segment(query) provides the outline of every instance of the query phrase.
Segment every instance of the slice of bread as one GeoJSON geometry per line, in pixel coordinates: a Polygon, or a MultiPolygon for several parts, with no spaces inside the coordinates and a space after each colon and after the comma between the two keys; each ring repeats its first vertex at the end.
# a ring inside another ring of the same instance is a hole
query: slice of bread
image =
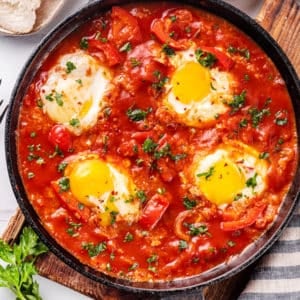
{"type": "Polygon", "coordinates": [[[42,0],[0,0],[0,27],[1,27],[14,33],[29,33],[33,29],[36,19],[36,11],[40,6],[42,0]]]}

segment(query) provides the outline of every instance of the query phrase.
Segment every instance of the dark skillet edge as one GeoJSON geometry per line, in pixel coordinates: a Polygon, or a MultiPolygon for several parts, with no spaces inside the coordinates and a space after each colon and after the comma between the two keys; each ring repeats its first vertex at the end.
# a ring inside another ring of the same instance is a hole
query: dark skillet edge
{"type": "MultiPolygon", "coordinates": [[[[47,55],[42,54],[45,47],[50,51],[64,38],[76,29],[73,25],[77,22],[81,24],[97,15],[96,8],[101,6],[100,10],[105,10],[113,5],[141,1],[109,0],[105,2],[100,0],[84,7],[78,12],[70,16],[45,37],[27,61],[15,85],[11,98],[5,126],[5,143],[7,167],[11,184],[19,205],[28,223],[37,233],[41,239],[55,255],[68,265],[80,273],[98,282],[130,292],[154,294],[158,296],[164,296],[177,294],[183,291],[186,295],[200,290],[205,286],[215,283],[234,275],[246,268],[263,255],[278,238],[292,217],[292,213],[299,199],[299,192],[295,183],[300,179],[299,161],[298,157],[297,169],[293,183],[281,207],[277,218],[272,227],[255,242],[234,259],[211,270],[202,274],[200,282],[199,276],[165,283],[153,283],[150,287],[148,283],[136,283],[108,276],[82,264],[59,245],[53,239],[43,227],[35,211],[26,198],[25,190],[18,172],[18,166],[16,161],[12,161],[11,157],[16,157],[16,147],[17,137],[14,133],[17,127],[20,103],[15,103],[14,99],[21,101],[29,84],[47,55]],[[240,265],[236,262],[242,259],[242,255],[252,250],[247,261],[240,265]],[[94,12],[92,17],[88,17],[89,11],[94,12]],[[260,252],[254,249],[261,246],[260,252]],[[28,72],[29,67],[34,71],[28,72]]],[[[300,105],[295,99],[300,99],[300,84],[295,71],[288,58],[270,35],[252,19],[242,12],[228,4],[218,0],[199,1],[195,0],[189,0],[184,2],[206,10],[219,16],[218,11],[224,9],[229,13],[224,18],[249,35],[271,58],[276,65],[287,85],[290,95],[293,100],[295,115],[300,115],[300,105]]],[[[297,133],[300,134],[300,118],[296,119],[297,133]]],[[[300,145],[298,138],[298,150],[300,145]]]]}

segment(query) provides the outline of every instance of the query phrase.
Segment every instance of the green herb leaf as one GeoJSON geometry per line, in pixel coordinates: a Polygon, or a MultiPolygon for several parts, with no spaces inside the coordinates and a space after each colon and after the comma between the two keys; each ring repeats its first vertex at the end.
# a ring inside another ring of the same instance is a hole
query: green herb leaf
{"type": "Polygon", "coordinates": [[[259,154],[259,159],[268,159],[270,155],[269,154],[268,152],[263,152],[259,154]]]}
{"type": "Polygon", "coordinates": [[[229,103],[227,104],[232,108],[232,112],[236,112],[237,111],[244,106],[245,102],[246,92],[247,91],[243,90],[240,95],[235,95],[233,96],[233,100],[229,103]]]}
{"type": "Polygon", "coordinates": [[[21,300],[42,300],[42,299],[39,293],[39,288],[37,282],[33,280],[33,276],[37,273],[33,262],[36,260],[37,256],[48,251],[47,247],[39,241],[38,237],[32,229],[26,226],[21,233],[19,244],[14,244],[13,248],[0,239],[0,259],[1,259],[8,264],[4,267],[0,265],[0,286],[9,288],[16,295],[16,299],[21,300]]]}
{"type": "Polygon", "coordinates": [[[144,191],[143,190],[139,190],[136,192],[136,196],[141,202],[142,203],[146,202],[147,198],[147,197],[144,191]]]}
{"type": "Polygon", "coordinates": [[[209,52],[205,52],[200,49],[198,49],[195,51],[196,59],[201,65],[205,67],[209,67],[213,66],[213,65],[217,60],[216,56],[209,52]]]}
{"type": "Polygon", "coordinates": [[[254,176],[249,178],[246,182],[246,186],[248,187],[252,187],[253,189],[257,186],[257,182],[256,180],[258,175],[256,172],[254,176]]]}
{"type": "Polygon", "coordinates": [[[129,242],[133,241],[134,237],[133,236],[130,232],[127,232],[125,236],[123,241],[125,242],[129,242]]]}
{"type": "Polygon", "coordinates": [[[259,124],[260,123],[261,123],[265,116],[269,116],[270,114],[270,110],[269,108],[265,108],[261,110],[258,110],[260,109],[254,107],[249,109],[248,114],[250,114],[252,122],[252,126],[255,128],[257,128],[259,124]]]}
{"type": "Polygon", "coordinates": [[[72,71],[76,69],[76,67],[74,63],[70,61],[69,60],[66,64],[66,73],[68,74],[72,72],[72,71]]]}
{"type": "Polygon", "coordinates": [[[208,231],[208,229],[206,225],[205,224],[199,225],[197,228],[194,224],[190,224],[189,227],[189,234],[192,236],[196,236],[206,234],[208,231]]]}
{"type": "Polygon", "coordinates": [[[147,109],[146,111],[138,108],[134,109],[133,108],[129,108],[126,113],[129,119],[134,122],[137,122],[145,119],[147,116],[152,110],[151,108],[147,109]]]}
{"type": "Polygon", "coordinates": [[[287,124],[288,122],[288,112],[285,110],[279,110],[281,111],[277,111],[275,115],[275,124],[280,125],[278,126],[283,126],[287,124]]]}
{"type": "Polygon", "coordinates": [[[85,50],[88,49],[89,46],[88,41],[84,36],[80,41],[80,48],[85,50]]]}
{"type": "Polygon", "coordinates": [[[61,192],[65,192],[69,190],[70,188],[70,182],[69,178],[65,177],[63,177],[59,179],[58,184],[60,188],[60,190],[61,192]]]}
{"type": "Polygon", "coordinates": [[[183,199],[183,204],[185,207],[185,208],[189,210],[193,208],[197,205],[197,201],[193,199],[188,198],[190,197],[185,196],[183,199]]]}
{"type": "Polygon", "coordinates": [[[78,118],[72,118],[69,122],[70,125],[74,127],[79,127],[80,126],[80,122],[78,118]]]}
{"type": "Polygon", "coordinates": [[[92,242],[87,243],[83,243],[82,246],[83,249],[88,251],[88,255],[91,257],[94,257],[105,251],[107,248],[107,243],[105,241],[95,245],[96,244],[90,243],[92,242]]]}
{"type": "Polygon", "coordinates": [[[120,47],[119,51],[122,52],[129,52],[132,48],[131,44],[132,43],[128,42],[126,43],[122,46],[120,47]]]}
{"type": "Polygon", "coordinates": [[[55,96],[54,97],[56,102],[59,106],[63,106],[63,102],[62,97],[63,95],[60,93],[55,92],[55,96]]]}
{"type": "Polygon", "coordinates": [[[153,153],[155,149],[157,146],[157,145],[151,138],[147,138],[144,142],[142,146],[142,148],[145,153],[153,153]]]}
{"type": "Polygon", "coordinates": [[[183,250],[188,248],[188,243],[184,240],[179,240],[179,244],[178,247],[180,251],[184,251],[183,250]]]}
{"type": "Polygon", "coordinates": [[[132,68],[133,68],[137,67],[141,65],[141,62],[136,59],[137,58],[131,57],[130,60],[132,68]]]}
{"type": "Polygon", "coordinates": [[[162,47],[162,51],[168,56],[171,57],[169,56],[174,56],[176,54],[174,49],[169,46],[168,44],[164,44],[162,47]]]}
{"type": "Polygon", "coordinates": [[[210,179],[208,178],[212,176],[215,170],[214,166],[210,167],[210,169],[206,172],[205,172],[197,174],[197,177],[201,177],[204,176],[206,180],[210,179]]]}

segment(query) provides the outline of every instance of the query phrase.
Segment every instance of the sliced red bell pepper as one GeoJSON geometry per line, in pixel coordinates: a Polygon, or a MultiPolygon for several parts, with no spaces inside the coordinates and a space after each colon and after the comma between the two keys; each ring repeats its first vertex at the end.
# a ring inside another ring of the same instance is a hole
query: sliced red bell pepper
{"type": "Polygon", "coordinates": [[[245,228],[251,226],[263,212],[267,206],[264,204],[261,205],[259,205],[255,206],[247,211],[246,215],[244,216],[240,219],[239,220],[222,222],[220,224],[221,229],[224,231],[233,231],[245,228]]]}
{"type": "Polygon", "coordinates": [[[156,19],[152,22],[151,27],[151,32],[155,34],[160,41],[167,44],[171,47],[177,50],[185,50],[190,47],[190,43],[188,39],[184,39],[174,40],[174,39],[170,37],[169,26],[169,21],[171,20],[156,19]]]}
{"type": "Polygon", "coordinates": [[[90,215],[90,210],[87,206],[82,206],[79,201],[75,198],[71,192],[72,191],[67,191],[65,192],[61,191],[58,181],[52,181],[51,184],[53,188],[57,195],[64,205],[73,213],[75,217],[85,222],[89,221],[90,215]]]}
{"type": "Polygon", "coordinates": [[[125,42],[130,42],[134,44],[138,44],[142,39],[142,34],[138,22],[137,18],[130,14],[129,12],[122,8],[117,6],[113,6],[111,15],[112,19],[112,23],[109,38],[111,40],[118,45],[118,47],[122,46],[125,42]]]}
{"type": "Polygon", "coordinates": [[[114,66],[118,64],[123,60],[122,56],[116,47],[112,43],[108,42],[104,42],[94,39],[90,39],[89,42],[89,48],[88,48],[90,52],[99,51],[101,51],[104,55],[105,59],[107,63],[110,67],[114,66]]]}
{"type": "Polygon", "coordinates": [[[139,220],[139,224],[144,228],[150,230],[152,230],[160,220],[167,209],[170,203],[168,195],[155,194],[147,203],[143,210],[142,214],[139,220]]]}
{"type": "Polygon", "coordinates": [[[216,56],[217,59],[220,64],[224,69],[224,70],[229,71],[234,66],[234,62],[231,58],[221,51],[213,47],[201,47],[201,50],[208,52],[216,56]]]}

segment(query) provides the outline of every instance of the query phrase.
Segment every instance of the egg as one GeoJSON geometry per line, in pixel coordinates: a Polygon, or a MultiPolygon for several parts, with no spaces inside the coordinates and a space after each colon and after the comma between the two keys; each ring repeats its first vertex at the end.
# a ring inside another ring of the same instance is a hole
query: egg
{"type": "Polygon", "coordinates": [[[95,153],[83,152],[69,157],[64,160],[65,165],[64,176],[69,179],[70,192],[79,202],[89,207],[97,209],[99,213],[100,224],[104,226],[110,225],[115,217],[118,221],[122,220],[131,223],[137,220],[140,212],[140,201],[134,196],[136,193],[136,187],[127,170],[119,164],[117,165],[109,160],[105,160],[95,153]]]}
{"type": "Polygon", "coordinates": [[[262,194],[266,187],[266,180],[268,165],[267,161],[259,158],[259,152],[254,148],[237,141],[222,144],[209,152],[199,152],[195,154],[191,165],[182,176],[185,181],[190,180],[191,186],[190,191],[193,195],[202,197],[217,205],[231,204],[234,201],[242,201],[262,194]]]}
{"type": "Polygon", "coordinates": [[[218,116],[230,110],[225,103],[232,99],[234,80],[232,76],[227,72],[221,71],[216,67],[212,68],[202,66],[196,59],[196,47],[191,47],[190,49],[177,52],[176,55],[170,57],[170,62],[174,69],[169,81],[165,86],[166,90],[166,95],[164,96],[163,103],[167,109],[172,113],[179,122],[190,126],[201,127],[207,124],[215,123],[218,116]]]}
{"type": "Polygon", "coordinates": [[[70,131],[76,135],[80,135],[84,131],[90,128],[96,124],[99,111],[105,106],[105,96],[112,89],[111,80],[112,76],[110,70],[98,63],[95,59],[84,52],[80,50],[73,53],[63,55],[48,73],[47,80],[41,88],[40,96],[43,104],[43,110],[54,122],[64,124],[70,131]]]}

